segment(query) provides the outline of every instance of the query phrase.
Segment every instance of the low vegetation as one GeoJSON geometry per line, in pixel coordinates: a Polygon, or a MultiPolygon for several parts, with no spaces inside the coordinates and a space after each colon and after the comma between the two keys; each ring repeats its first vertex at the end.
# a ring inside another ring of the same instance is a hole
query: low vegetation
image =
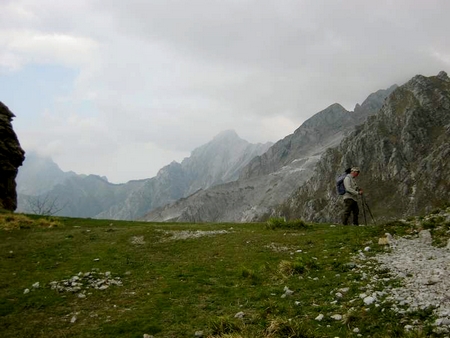
{"type": "MultiPolygon", "coordinates": [[[[4,337],[141,337],[145,334],[156,337],[214,337],[229,338],[252,337],[280,338],[345,337],[425,337],[434,335],[428,325],[433,321],[431,313],[401,314],[392,312],[388,306],[380,307],[364,304],[358,295],[367,287],[362,270],[355,269],[354,258],[366,247],[370,246],[369,256],[386,250],[385,246],[378,245],[378,238],[389,232],[394,235],[406,235],[418,230],[413,220],[375,226],[353,227],[325,224],[288,223],[283,220],[270,220],[266,223],[238,224],[170,224],[30,216],[6,213],[0,213],[0,331],[4,337]],[[407,315],[422,323],[420,331],[408,332],[403,328],[407,315]],[[335,296],[339,290],[343,290],[339,298],[335,296]]],[[[441,235],[440,244],[449,233],[438,226],[439,220],[426,219],[426,227],[441,235]]]]}

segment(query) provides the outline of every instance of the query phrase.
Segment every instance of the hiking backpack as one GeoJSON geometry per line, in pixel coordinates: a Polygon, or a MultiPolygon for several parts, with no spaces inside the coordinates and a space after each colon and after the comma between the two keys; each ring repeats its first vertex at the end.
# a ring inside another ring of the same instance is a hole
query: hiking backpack
{"type": "Polygon", "coordinates": [[[344,184],[344,180],[346,176],[350,173],[351,169],[349,168],[350,169],[346,169],[344,173],[339,176],[336,180],[336,185],[337,193],[340,195],[344,195],[346,192],[344,184]]]}

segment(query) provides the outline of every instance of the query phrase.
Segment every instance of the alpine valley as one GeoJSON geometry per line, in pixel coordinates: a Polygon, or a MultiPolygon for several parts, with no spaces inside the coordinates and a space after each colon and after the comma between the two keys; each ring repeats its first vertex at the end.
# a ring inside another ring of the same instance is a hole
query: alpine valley
{"type": "Polygon", "coordinates": [[[110,184],[105,177],[64,172],[51,160],[28,152],[17,177],[18,212],[30,212],[34,202],[56,201],[59,207],[58,216],[134,220],[192,222],[237,222],[260,221],[273,216],[319,222],[339,222],[342,203],[335,190],[335,178],[348,167],[357,165],[362,169],[358,181],[375,217],[379,219],[398,218],[431,210],[450,202],[450,165],[450,79],[444,71],[436,76],[426,77],[419,74],[401,86],[394,85],[387,89],[374,92],[351,112],[336,103],[319,112],[306,121],[292,134],[273,144],[251,144],[241,138],[233,131],[224,131],[208,143],[196,149],[180,163],[174,162],[162,168],[155,177],[121,184],[110,184]]]}

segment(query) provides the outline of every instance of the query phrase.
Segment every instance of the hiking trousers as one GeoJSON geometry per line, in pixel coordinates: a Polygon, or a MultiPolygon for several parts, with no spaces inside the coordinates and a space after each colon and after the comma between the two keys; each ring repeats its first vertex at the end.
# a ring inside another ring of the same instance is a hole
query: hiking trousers
{"type": "Polygon", "coordinates": [[[344,199],[344,203],[345,207],[342,221],[344,225],[348,225],[348,218],[349,220],[351,214],[353,214],[353,225],[359,225],[358,217],[359,215],[359,209],[357,201],[354,200],[350,198],[346,198],[348,199],[344,199]]]}

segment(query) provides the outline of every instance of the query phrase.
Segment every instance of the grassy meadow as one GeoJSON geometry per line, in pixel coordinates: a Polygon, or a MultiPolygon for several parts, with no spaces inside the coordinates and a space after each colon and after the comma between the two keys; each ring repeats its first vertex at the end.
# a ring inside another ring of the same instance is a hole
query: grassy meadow
{"type": "Polygon", "coordinates": [[[286,223],[280,220],[267,223],[235,224],[173,224],[49,217],[2,213],[0,217],[0,337],[150,337],[310,337],[430,337],[428,324],[430,313],[412,313],[408,318],[390,311],[388,303],[383,306],[365,305],[359,297],[368,282],[363,275],[377,272],[375,267],[360,268],[356,257],[367,245],[372,249],[365,253],[368,257],[387,249],[377,242],[385,233],[403,235],[414,230],[400,223],[385,225],[358,227],[323,224],[286,223]],[[424,323],[422,332],[404,332],[405,320],[412,318],[424,323]],[[343,315],[341,319],[331,318],[337,314],[343,315]],[[342,290],[340,297],[336,297],[337,290],[342,290]],[[323,320],[315,320],[322,313],[323,320]]]}

